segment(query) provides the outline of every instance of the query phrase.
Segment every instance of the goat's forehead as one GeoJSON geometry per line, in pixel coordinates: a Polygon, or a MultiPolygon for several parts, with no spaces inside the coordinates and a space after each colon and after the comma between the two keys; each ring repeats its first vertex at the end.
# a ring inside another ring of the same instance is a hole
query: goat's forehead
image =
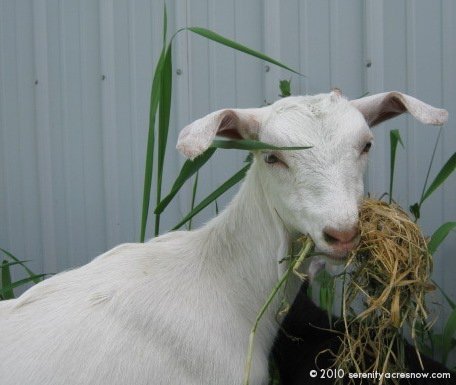
{"type": "Polygon", "coordinates": [[[328,93],[323,95],[285,98],[272,105],[272,113],[264,124],[260,139],[281,145],[301,145],[305,144],[314,145],[325,143],[345,141],[359,141],[361,136],[368,136],[370,132],[361,113],[349,103],[346,99],[340,98],[333,100],[328,93]]]}

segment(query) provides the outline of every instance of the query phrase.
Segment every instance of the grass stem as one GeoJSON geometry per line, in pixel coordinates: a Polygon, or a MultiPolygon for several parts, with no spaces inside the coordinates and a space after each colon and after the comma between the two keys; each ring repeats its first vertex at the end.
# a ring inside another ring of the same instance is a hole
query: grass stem
{"type": "Polygon", "coordinates": [[[312,240],[309,238],[305,238],[303,246],[297,257],[290,264],[287,270],[278,281],[273,288],[266,301],[260,310],[257,316],[254,324],[251,330],[249,337],[249,342],[246,363],[244,372],[244,376],[243,385],[249,385],[249,381],[251,366],[252,365],[253,351],[254,340],[257,328],[261,319],[278,292],[281,287],[287,280],[291,272],[295,270],[295,267],[300,260],[302,262],[310,253],[314,245],[312,240]]]}

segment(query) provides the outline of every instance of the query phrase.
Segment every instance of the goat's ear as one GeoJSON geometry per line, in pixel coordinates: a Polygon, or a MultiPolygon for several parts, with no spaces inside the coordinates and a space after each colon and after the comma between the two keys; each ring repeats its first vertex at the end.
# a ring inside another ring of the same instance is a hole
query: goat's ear
{"type": "Polygon", "coordinates": [[[439,109],[431,106],[413,97],[399,92],[393,91],[365,97],[351,101],[351,104],[357,108],[364,116],[369,126],[372,127],[384,121],[399,115],[405,112],[412,114],[416,119],[425,124],[440,125],[444,124],[448,118],[448,112],[444,109],[439,109]]]}
{"type": "Polygon", "coordinates": [[[234,139],[258,139],[258,134],[263,116],[265,112],[265,108],[257,108],[255,109],[225,109],[214,112],[202,118],[197,120],[184,128],[179,135],[177,145],[177,149],[187,157],[193,159],[208,149],[216,135],[234,139]]]}

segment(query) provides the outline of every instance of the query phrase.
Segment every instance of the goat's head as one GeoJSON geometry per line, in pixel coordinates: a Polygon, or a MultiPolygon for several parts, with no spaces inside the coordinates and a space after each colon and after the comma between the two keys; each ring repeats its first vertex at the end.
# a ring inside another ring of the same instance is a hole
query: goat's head
{"type": "Polygon", "coordinates": [[[367,157],[373,138],[370,128],[404,112],[409,112],[420,121],[427,124],[441,125],[447,120],[447,111],[435,108],[407,95],[396,92],[383,93],[351,101],[342,97],[338,89],[328,94],[284,98],[269,106],[253,109],[227,109],[214,112],[184,128],[179,137],[177,148],[189,158],[195,158],[208,148],[216,135],[232,138],[260,140],[278,147],[295,146],[312,146],[307,150],[259,151],[255,153],[254,167],[258,168],[262,184],[269,200],[289,231],[310,235],[319,249],[336,259],[343,258],[356,243],[358,236],[358,212],[363,193],[363,174],[366,167],[367,157]]]}

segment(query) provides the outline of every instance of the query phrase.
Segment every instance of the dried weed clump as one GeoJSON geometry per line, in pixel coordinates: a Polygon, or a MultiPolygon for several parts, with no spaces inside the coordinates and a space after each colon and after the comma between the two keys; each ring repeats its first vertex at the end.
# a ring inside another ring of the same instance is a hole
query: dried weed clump
{"type": "MultiPolygon", "coordinates": [[[[347,264],[351,269],[343,291],[342,308],[342,320],[345,324],[345,334],[341,337],[342,343],[336,358],[335,367],[348,371],[366,372],[406,372],[403,354],[403,342],[402,331],[404,327],[410,329],[413,341],[416,337],[416,328],[418,324],[425,324],[428,315],[425,304],[425,294],[434,288],[430,281],[430,275],[432,268],[432,257],[428,251],[426,241],[419,228],[398,205],[368,198],[364,200],[360,215],[360,243],[352,253],[347,264]],[[362,311],[355,311],[356,304],[361,300],[362,311]]],[[[383,377],[378,384],[384,383],[383,377]]]]}

